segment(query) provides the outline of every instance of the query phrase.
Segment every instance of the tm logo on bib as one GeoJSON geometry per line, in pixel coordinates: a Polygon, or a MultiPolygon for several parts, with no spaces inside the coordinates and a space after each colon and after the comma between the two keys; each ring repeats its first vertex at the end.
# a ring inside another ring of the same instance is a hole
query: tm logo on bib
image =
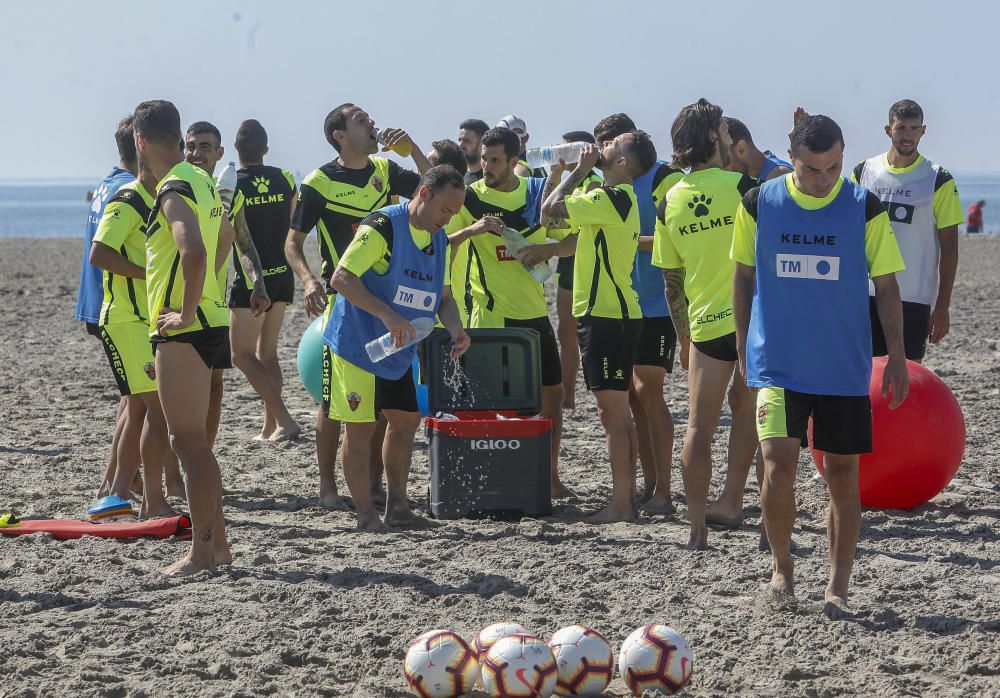
{"type": "Polygon", "coordinates": [[[839,280],[839,272],[840,258],[831,256],[780,254],[776,254],[776,271],[778,277],[787,277],[835,281],[839,280]]]}
{"type": "Polygon", "coordinates": [[[401,285],[397,289],[395,297],[393,301],[395,304],[419,310],[431,310],[435,305],[437,298],[437,294],[401,285]]]}

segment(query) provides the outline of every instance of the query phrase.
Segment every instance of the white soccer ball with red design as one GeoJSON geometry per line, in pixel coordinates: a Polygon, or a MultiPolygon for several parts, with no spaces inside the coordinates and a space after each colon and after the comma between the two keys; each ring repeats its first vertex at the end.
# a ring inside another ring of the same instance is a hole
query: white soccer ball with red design
{"type": "Polygon", "coordinates": [[[633,696],[641,696],[644,691],[652,691],[668,695],[679,691],[690,679],[693,669],[693,654],[686,640],[680,633],[665,625],[650,624],[634,631],[624,642],[620,650],[619,663],[620,675],[633,696]]]}
{"type": "Polygon", "coordinates": [[[409,687],[419,698],[455,698],[471,690],[479,674],[474,652],[468,643],[456,633],[446,630],[432,630],[418,637],[408,650],[404,662],[404,674],[409,687]]]}
{"type": "Polygon", "coordinates": [[[594,695],[602,693],[607,687],[613,677],[614,667],[614,660],[612,647],[605,637],[594,629],[579,624],[558,630],[551,638],[548,643],[556,661],[557,669],[557,679],[556,694],[561,696],[594,695]]]}
{"type": "Polygon", "coordinates": [[[492,698],[547,698],[553,694],[557,683],[557,668],[552,651],[544,641],[531,635],[519,634],[501,638],[488,650],[481,669],[484,688],[492,698]]]}
{"type": "Polygon", "coordinates": [[[518,623],[510,622],[500,622],[488,626],[482,629],[473,640],[472,647],[478,661],[479,666],[481,667],[490,648],[501,638],[517,634],[531,635],[532,633],[526,628],[518,623]]]}

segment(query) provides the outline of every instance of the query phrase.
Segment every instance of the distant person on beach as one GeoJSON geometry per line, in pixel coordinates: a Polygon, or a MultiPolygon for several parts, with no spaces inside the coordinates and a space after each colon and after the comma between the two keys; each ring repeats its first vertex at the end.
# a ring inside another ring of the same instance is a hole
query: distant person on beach
{"type": "Polygon", "coordinates": [[[712,470],[712,443],[727,394],[732,415],[729,443],[726,491],[741,495],[758,446],[754,423],[754,398],[736,369],[738,360],[732,301],[732,262],[729,257],[735,214],[742,196],[757,183],[750,176],[724,169],[731,164],[731,141],[722,108],[703,99],[682,109],[672,124],[673,168],[690,170],[669,191],[659,206],[652,263],[662,269],[672,320],[678,337],[681,366],[689,372],[689,416],[681,457],[690,531],[689,548],[698,550],[707,548],[708,522],[735,527],[740,521],[726,516],[742,516],[742,512],[725,512],[717,507],[707,509],[712,470]]]}
{"type": "Polygon", "coordinates": [[[967,218],[966,233],[978,233],[983,232],[983,209],[986,205],[986,201],[981,199],[969,206],[967,212],[967,218]]]}
{"type": "Polygon", "coordinates": [[[871,278],[889,352],[882,392],[891,391],[890,409],[897,406],[907,397],[908,379],[903,348],[902,309],[895,275],[904,265],[884,207],[874,194],[841,176],[844,144],[840,127],[827,116],[803,116],[792,131],[790,153],[795,169],[791,175],[765,182],[744,195],[736,213],[731,255],[735,265],[733,300],[740,370],[750,388],[757,389],[756,423],[765,465],[762,499],[763,518],[772,554],[772,577],[768,590],[775,600],[792,598],[794,590],[791,536],[796,516],[794,489],[798,461],[811,416],[815,448],[824,452],[826,479],[831,499],[827,522],[830,545],[830,578],[824,594],[824,614],[839,619],[849,612],[848,591],[861,521],[858,481],[859,455],[872,449],[872,423],[869,383],[871,372],[868,284],[871,278]],[[804,332],[801,318],[808,318],[804,332]]]}
{"type": "Polygon", "coordinates": [[[449,240],[443,228],[462,206],[466,191],[463,176],[450,165],[440,165],[425,172],[410,202],[386,207],[367,216],[339,259],[330,284],[338,294],[323,336],[327,349],[324,393],[328,419],[345,424],[342,458],[347,485],[354,500],[358,529],[384,531],[393,526],[426,525],[426,520],[412,511],[406,494],[415,434],[420,422],[412,364],[417,348],[414,344],[374,362],[364,346],[389,332],[398,348],[416,336],[411,322],[419,318],[438,318],[452,337],[453,357],[462,356],[471,342],[463,327],[448,281],[449,240]],[[371,446],[379,413],[388,423],[382,452],[388,491],[383,519],[376,512],[371,491],[371,446]]]}
{"type": "Polygon", "coordinates": [[[296,185],[292,174],[287,170],[264,164],[264,157],[268,151],[268,135],[258,120],[248,119],[240,125],[234,141],[240,164],[230,216],[238,235],[248,234],[259,258],[262,276],[255,283],[242,263],[233,263],[234,277],[229,298],[233,362],[244,374],[264,403],[264,418],[261,432],[254,438],[258,440],[281,441],[297,437],[301,429],[289,413],[282,398],[283,378],[278,357],[278,343],[287,306],[292,302],[294,294],[294,276],[285,257],[284,243],[295,206],[296,185]],[[260,283],[264,284],[265,296],[271,304],[264,313],[255,312],[255,291],[260,283]]]}
{"type": "Polygon", "coordinates": [[[791,164],[777,156],[769,150],[761,151],[755,144],[748,128],[741,120],[731,117],[725,117],[730,135],[733,141],[731,165],[728,169],[746,174],[760,183],[789,173],[793,170],[791,164]]]}
{"type": "Polygon", "coordinates": [[[171,102],[157,100],[140,103],[134,113],[135,142],[142,167],[159,183],[146,232],[146,268],[149,332],[154,349],[157,386],[172,445],[183,469],[193,528],[190,552],[164,571],[171,575],[186,575],[232,562],[225,534],[220,470],[211,445],[207,426],[211,393],[211,370],[229,361],[228,312],[215,273],[223,267],[236,233],[226,220],[223,205],[210,175],[184,160],[179,145],[182,139],[179,113],[171,102]]]}
{"type": "MultiPolygon", "coordinates": [[[[300,186],[296,208],[285,242],[285,252],[290,266],[304,286],[304,306],[308,316],[323,315],[326,323],[337,296],[330,280],[340,258],[352,241],[361,222],[368,214],[391,203],[392,196],[413,197],[419,185],[420,174],[403,168],[393,161],[374,154],[380,151],[375,122],[363,108],[351,103],[344,103],[332,110],[325,118],[323,128],[325,137],[336,152],[336,158],[307,175],[300,186]],[[305,257],[303,248],[307,235],[316,228],[321,267],[319,278],[312,272],[305,257]]],[[[335,466],[340,435],[340,423],[328,417],[328,405],[321,405],[317,413],[316,444],[320,483],[320,506],[341,510],[347,506],[338,493],[335,475],[335,466]]],[[[385,138],[383,152],[394,146],[411,146],[414,164],[421,173],[431,168],[425,156],[403,129],[386,127],[382,133],[385,138]]],[[[373,448],[381,451],[384,421],[373,437],[373,448]]],[[[324,394],[328,393],[328,371],[324,371],[324,394]]],[[[381,483],[373,478],[372,488],[378,488],[381,483]]],[[[331,359],[326,351],[324,365],[331,359]]]]}
{"type": "MultiPolygon", "coordinates": [[[[950,303],[958,265],[958,227],[963,221],[960,199],[954,178],[945,168],[921,155],[918,148],[926,129],[921,108],[914,100],[904,99],[891,105],[885,132],[891,142],[889,150],[859,163],[853,170],[852,179],[876,195],[885,206],[906,267],[896,275],[902,300],[904,341],[907,359],[920,362],[924,359],[928,339],[935,345],[948,334],[950,327],[950,303]]],[[[870,304],[873,356],[885,356],[888,351],[873,287],[870,304]]]]}
{"type": "MultiPolygon", "coordinates": [[[[122,186],[135,181],[138,168],[132,126],[132,120],[130,115],[119,122],[115,131],[115,139],[119,155],[119,164],[113,167],[93,192],[89,192],[91,205],[88,211],[75,317],[84,324],[88,334],[100,339],[100,328],[99,323],[104,296],[102,270],[90,263],[92,243],[107,204],[122,186]]],[[[103,479],[96,494],[98,498],[108,495],[117,469],[117,456],[121,443],[121,433],[131,425],[131,434],[138,434],[141,427],[141,422],[128,425],[127,400],[123,396],[119,402],[116,414],[111,450],[103,479]]],[[[132,442],[132,451],[137,446],[137,442],[132,442]]]]}

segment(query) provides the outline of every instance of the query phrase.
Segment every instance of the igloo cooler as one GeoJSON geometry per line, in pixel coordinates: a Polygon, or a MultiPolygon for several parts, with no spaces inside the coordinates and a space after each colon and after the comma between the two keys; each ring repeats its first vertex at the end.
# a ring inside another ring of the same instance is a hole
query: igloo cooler
{"type": "Polygon", "coordinates": [[[459,360],[465,377],[458,375],[450,357],[450,336],[438,329],[420,347],[420,374],[428,388],[428,404],[432,415],[442,412],[454,415],[458,420],[428,417],[425,421],[430,447],[429,506],[434,517],[445,519],[472,517],[516,518],[522,516],[543,516],[551,514],[551,419],[537,417],[541,396],[539,335],[532,329],[467,329],[472,341],[469,351],[459,360]]]}

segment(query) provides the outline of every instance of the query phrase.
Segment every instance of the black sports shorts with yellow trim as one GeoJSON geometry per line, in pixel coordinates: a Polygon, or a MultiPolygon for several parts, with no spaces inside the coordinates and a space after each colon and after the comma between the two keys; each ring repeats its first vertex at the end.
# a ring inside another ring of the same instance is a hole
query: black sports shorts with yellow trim
{"type": "Polygon", "coordinates": [[[642,317],[634,365],[654,366],[664,368],[668,373],[672,373],[677,342],[675,329],[671,317],[642,317]]]}
{"type": "Polygon", "coordinates": [[[738,360],[738,356],[736,342],[736,334],[734,332],[715,339],[703,341],[692,341],[692,344],[703,354],[718,361],[733,362],[738,360]]]}
{"type": "MultiPolygon", "coordinates": [[[[291,304],[294,296],[294,277],[290,269],[288,272],[264,277],[264,285],[271,303],[282,302],[291,304]]],[[[249,309],[253,289],[249,289],[237,279],[232,285],[228,304],[230,308],[238,308],[249,309]]]]}
{"type": "MultiPolygon", "coordinates": [[[[929,320],[931,312],[931,307],[925,304],[903,301],[902,306],[903,334],[905,357],[910,360],[921,361],[925,356],[929,332],[929,320]]],[[[872,344],[872,356],[884,356],[888,355],[886,340],[878,313],[875,297],[870,297],[870,313],[872,344]]]]}
{"type": "Polygon", "coordinates": [[[585,316],[578,319],[577,333],[580,345],[583,374],[588,389],[592,391],[609,390],[627,391],[631,381],[637,343],[641,329],[641,319],[619,319],[585,316]]]}
{"type": "Polygon", "coordinates": [[[186,343],[192,345],[208,368],[212,369],[231,368],[232,366],[229,332],[229,327],[211,327],[209,328],[170,336],[153,335],[151,339],[153,346],[154,354],[158,345],[168,343],[186,343]]]}
{"type": "Polygon", "coordinates": [[[556,267],[557,279],[558,287],[572,292],[573,288],[574,270],[574,266],[575,256],[559,257],[556,267]]]}
{"type": "Polygon", "coordinates": [[[756,420],[758,436],[761,441],[773,438],[796,438],[806,447],[809,417],[813,418],[813,447],[824,452],[842,455],[853,455],[872,452],[872,417],[870,396],[836,396],[809,394],[777,387],[767,387],[758,389],[756,420]]]}
{"type": "Polygon", "coordinates": [[[340,422],[361,423],[374,423],[381,411],[388,409],[413,412],[419,411],[411,366],[401,378],[395,380],[382,378],[351,363],[333,352],[324,343],[323,362],[323,412],[329,419],[340,422]]]}

